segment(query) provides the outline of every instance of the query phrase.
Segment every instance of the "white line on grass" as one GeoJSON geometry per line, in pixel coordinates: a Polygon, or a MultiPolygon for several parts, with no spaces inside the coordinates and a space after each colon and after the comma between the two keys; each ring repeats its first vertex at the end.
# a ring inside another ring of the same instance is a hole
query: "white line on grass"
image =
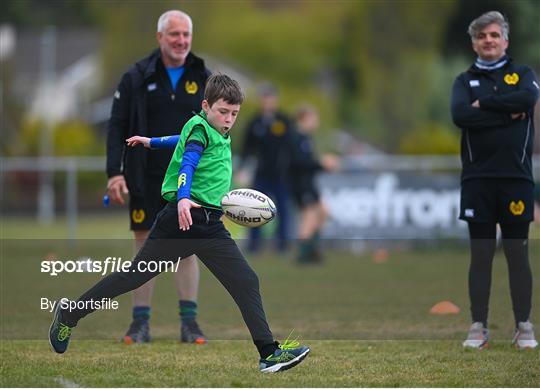
{"type": "Polygon", "coordinates": [[[78,388],[81,386],[75,382],[65,378],[63,376],[59,376],[54,378],[54,381],[61,385],[62,387],[69,388],[78,388]]]}

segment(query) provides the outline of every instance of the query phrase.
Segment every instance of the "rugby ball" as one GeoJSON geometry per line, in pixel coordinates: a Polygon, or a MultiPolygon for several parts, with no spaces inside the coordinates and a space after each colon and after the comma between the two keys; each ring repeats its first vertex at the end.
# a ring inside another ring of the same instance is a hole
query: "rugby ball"
{"type": "Polygon", "coordinates": [[[276,208],[272,200],[264,194],[258,191],[250,189],[236,189],[227,193],[221,200],[221,207],[226,217],[237,224],[248,227],[259,227],[271,221],[276,216],[276,208]]]}

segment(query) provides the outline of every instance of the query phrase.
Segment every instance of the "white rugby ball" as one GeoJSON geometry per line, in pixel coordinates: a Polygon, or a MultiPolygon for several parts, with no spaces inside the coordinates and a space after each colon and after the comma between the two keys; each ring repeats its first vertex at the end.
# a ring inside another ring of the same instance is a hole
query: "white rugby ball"
{"type": "Polygon", "coordinates": [[[272,200],[263,193],[252,189],[236,189],[227,193],[221,200],[221,206],[226,217],[237,224],[248,227],[259,227],[271,221],[276,216],[276,208],[272,200]]]}

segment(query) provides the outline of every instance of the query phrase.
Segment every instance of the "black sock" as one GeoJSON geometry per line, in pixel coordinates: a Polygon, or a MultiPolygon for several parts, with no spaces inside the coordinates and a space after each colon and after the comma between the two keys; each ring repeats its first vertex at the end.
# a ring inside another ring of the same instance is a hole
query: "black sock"
{"type": "Polygon", "coordinates": [[[78,320],[74,318],[72,312],[68,309],[61,309],[60,320],[61,323],[72,328],[77,326],[78,320]]]}
{"type": "Polygon", "coordinates": [[[256,347],[260,355],[261,359],[264,359],[273,354],[278,347],[278,342],[275,341],[271,343],[268,343],[268,341],[254,341],[256,347]]]}

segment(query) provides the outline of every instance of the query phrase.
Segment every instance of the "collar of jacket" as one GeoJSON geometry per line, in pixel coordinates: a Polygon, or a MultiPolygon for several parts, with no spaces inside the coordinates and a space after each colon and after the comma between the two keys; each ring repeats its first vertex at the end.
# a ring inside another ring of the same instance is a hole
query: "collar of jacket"
{"type": "MultiPolygon", "coordinates": [[[[479,73],[483,74],[486,73],[490,73],[494,71],[492,70],[490,70],[480,69],[474,65],[476,64],[474,63],[473,63],[468,70],[469,72],[474,73],[479,73]]],[[[494,70],[498,70],[506,68],[512,64],[513,60],[510,56],[506,56],[507,62],[500,68],[494,70]]]]}
{"type": "MultiPolygon", "coordinates": [[[[161,52],[159,48],[153,51],[150,55],[137,62],[136,65],[137,69],[143,74],[144,79],[147,79],[155,74],[156,70],[157,60],[161,58],[161,52]]],[[[184,65],[186,69],[187,68],[199,68],[200,70],[204,70],[205,66],[204,62],[201,58],[190,52],[187,57],[184,65]]]]}

